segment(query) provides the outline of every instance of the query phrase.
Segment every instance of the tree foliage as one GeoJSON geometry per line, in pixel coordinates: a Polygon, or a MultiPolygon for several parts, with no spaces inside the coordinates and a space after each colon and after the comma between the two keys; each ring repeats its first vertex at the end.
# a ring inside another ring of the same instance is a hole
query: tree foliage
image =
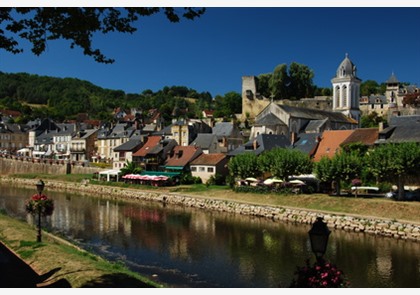
{"type": "Polygon", "coordinates": [[[343,150],[339,153],[335,154],[333,158],[326,157],[322,157],[320,161],[316,163],[314,168],[314,172],[318,179],[326,183],[330,183],[334,182],[337,183],[336,189],[337,194],[340,190],[340,182],[344,181],[348,183],[353,179],[362,175],[365,165],[364,158],[363,149],[350,149],[348,150],[343,150]]]}
{"type": "Polygon", "coordinates": [[[92,38],[95,33],[107,34],[111,32],[128,33],[132,34],[137,31],[135,24],[140,18],[150,16],[162,12],[170,22],[178,22],[183,18],[191,20],[201,16],[205,12],[205,8],[158,8],[132,7],[128,8],[90,7],[25,7],[12,8],[2,7],[0,13],[0,48],[15,54],[23,52],[19,42],[23,40],[28,41],[32,44],[32,52],[37,56],[41,54],[46,50],[48,41],[61,39],[70,41],[70,48],[80,47],[85,55],[93,57],[96,62],[103,63],[113,63],[114,60],[105,56],[100,49],[94,49],[92,46],[92,38]]]}
{"type": "Polygon", "coordinates": [[[360,91],[362,96],[368,96],[378,94],[383,94],[383,92],[381,92],[381,87],[376,81],[370,80],[365,80],[367,81],[362,82],[360,86],[360,91]]]}
{"type": "Polygon", "coordinates": [[[361,128],[367,128],[378,127],[380,123],[388,124],[385,118],[381,116],[380,116],[375,112],[373,112],[367,115],[362,115],[360,120],[361,128]]]}
{"type": "Polygon", "coordinates": [[[298,99],[306,97],[311,97],[314,95],[316,88],[313,82],[314,73],[308,66],[294,62],[288,67],[286,64],[281,64],[277,65],[272,73],[266,74],[262,74],[257,77],[257,88],[259,93],[265,97],[269,97],[277,100],[280,99],[298,99]]]}
{"type": "Polygon", "coordinates": [[[268,172],[277,178],[287,180],[289,176],[296,175],[304,174],[308,174],[312,172],[313,167],[313,163],[307,154],[302,153],[301,151],[289,149],[280,148],[276,148],[262,154],[258,157],[258,161],[260,170],[264,172],[268,172]]]}
{"type": "Polygon", "coordinates": [[[258,157],[253,153],[249,152],[245,152],[234,157],[230,159],[228,163],[228,167],[230,175],[234,177],[238,177],[243,179],[249,177],[259,177],[262,173],[258,164],[258,157]]]}
{"type": "Polygon", "coordinates": [[[199,93],[195,90],[184,86],[165,87],[158,91],[146,90],[139,94],[127,94],[121,90],[110,90],[96,86],[89,82],[71,78],[58,78],[34,75],[25,73],[9,74],[0,72],[0,107],[11,110],[21,111],[26,121],[38,117],[49,117],[55,120],[74,119],[78,113],[88,113],[91,119],[109,120],[114,109],[118,107],[124,109],[135,108],[144,111],[154,108],[158,108],[166,120],[170,121],[172,112],[175,107],[188,110],[187,117],[196,117],[205,108],[213,109],[211,93],[207,92],[199,93]],[[194,96],[194,100],[185,99],[191,94],[194,96]]]}
{"type": "Polygon", "coordinates": [[[231,92],[227,93],[223,96],[217,95],[215,98],[214,105],[215,111],[214,116],[217,117],[233,118],[237,113],[241,113],[242,111],[242,98],[240,94],[236,92],[231,92]]]}
{"type": "Polygon", "coordinates": [[[420,147],[418,143],[412,142],[404,142],[406,143],[392,144],[385,144],[377,147],[373,150],[369,152],[367,159],[367,166],[371,173],[380,180],[391,180],[393,181],[398,180],[399,195],[399,199],[404,198],[404,184],[407,178],[411,176],[417,176],[420,165],[420,147]]]}

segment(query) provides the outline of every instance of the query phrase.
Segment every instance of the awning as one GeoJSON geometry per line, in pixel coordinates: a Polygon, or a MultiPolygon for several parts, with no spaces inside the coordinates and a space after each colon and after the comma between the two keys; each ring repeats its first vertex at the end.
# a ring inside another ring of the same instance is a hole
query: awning
{"type": "Polygon", "coordinates": [[[101,175],[106,175],[107,177],[107,181],[110,181],[110,177],[111,175],[116,176],[118,182],[120,170],[106,170],[104,171],[100,171],[98,174],[98,180],[101,175]]]}
{"type": "Polygon", "coordinates": [[[182,166],[165,166],[165,169],[174,170],[182,170],[185,168],[182,166]]]}

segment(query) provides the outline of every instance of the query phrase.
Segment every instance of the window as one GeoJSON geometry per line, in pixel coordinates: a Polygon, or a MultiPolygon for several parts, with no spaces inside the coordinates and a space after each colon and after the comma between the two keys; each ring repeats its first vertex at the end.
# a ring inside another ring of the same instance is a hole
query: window
{"type": "Polygon", "coordinates": [[[191,170],[192,172],[196,172],[197,171],[197,167],[193,166],[192,165],[191,170]]]}
{"type": "Polygon", "coordinates": [[[207,170],[208,173],[213,173],[214,172],[214,168],[212,167],[208,167],[207,170]]]}
{"type": "Polygon", "coordinates": [[[199,167],[199,172],[205,172],[205,167],[199,167]]]}

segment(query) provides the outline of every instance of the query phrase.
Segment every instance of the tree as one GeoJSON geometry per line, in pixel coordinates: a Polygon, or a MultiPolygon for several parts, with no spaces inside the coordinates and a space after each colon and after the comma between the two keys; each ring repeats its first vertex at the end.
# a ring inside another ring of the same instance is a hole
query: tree
{"type": "Polygon", "coordinates": [[[381,145],[369,152],[367,159],[367,167],[375,177],[380,180],[389,180],[398,182],[398,200],[404,200],[404,185],[407,179],[411,176],[418,176],[418,168],[420,165],[420,144],[413,142],[404,142],[406,143],[392,144],[385,144],[381,145]]]}
{"type": "Polygon", "coordinates": [[[219,117],[231,118],[235,116],[235,114],[240,113],[241,113],[242,107],[242,98],[240,94],[236,92],[228,92],[223,96],[217,95],[215,98],[215,111],[214,116],[219,117]]]}
{"type": "Polygon", "coordinates": [[[259,74],[261,75],[257,76],[256,83],[256,88],[258,93],[263,96],[268,98],[271,94],[269,85],[272,74],[270,73],[268,74],[259,74]]]}
{"type": "Polygon", "coordinates": [[[367,128],[378,127],[380,123],[387,123],[386,119],[384,117],[380,116],[375,112],[373,112],[367,115],[362,115],[361,118],[361,128],[367,128]]]}
{"type": "Polygon", "coordinates": [[[258,161],[261,171],[271,173],[275,177],[286,180],[287,181],[288,177],[294,175],[307,174],[312,172],[313,164],[311,160],[308,155],[296,150],[280,148],[275,148],[271,150],[264,153],[259,156],[258,161]]]}
{"type": "Polygon", "coordinates": [[[258,160],[257,156],[253,153],[249,152],[245,152],[234,157],[229,160],[228,164],[229,174],[234,177],[244,178],[251,177],[257,177],[262,174],[258,164],[258,160]]]}
{"type": "Polygon", "coordinates": [[[37,56],[43,53],[47,49],[46,41],[62,39],[70,41],[70,48],[80,47],[85,55],[93,57],[96,62],[103,63],[112,63],[115,61],[102,54],[101,50],[92,48],[92,38],[94,33],[99,33],[106,34],[111,32],[128,33],[132,34],[138,29],[133,25],[140,18],[163,12],[168,20],[175,23],[180,21],[181,18],[192,20],[204,14],[206,8],[160,8],[156,7],[152,8],[138,7],[123,8],[91,7],[46,7],[12,8],[4,7],[0,9],[0,24],[3,28],[0,27],[0,48],[15,54],[23,52],[17,39],[28,41],[32,44],[32,52],[37,56]]]}
{"type": "Polygon", "coordinates": [[[341,189],[341,181],[349,182],[353,179],[362,175],[364,167],[364,159],[358,150],[354,151],[349,152],[343,151],[337,154],[335,154],[333,158],[324,157],[317,163],[316,163],[314,171],[317,176],[317,178],[323,182],[332,184],[335,183],[334,188],[336,194],[339,194],[341,189]]]}
{"type": "Polygon", "coordinates": [[[382,93],[380,87],[380,85],[375,81],[371,80],[367,80],[363,82],[362,82],[360,87],[361,95],[364,96],[369,96],[373,94],[380,94],[382,93]]]}
{"type": "Polygon", "coordinates": [[[313,80],[314,74],[312,70],[308,66],[294,62],[292,62],[289,67],[290,86],[292,95],[294,98],[298,99],[306,97],[312,97],[314,93],[315,86],[313,84],[313,80]]]}
{"type": "Polygon", "coordinates": [[[284,99],[289,98],[288,90],[287,88],[290,84],[290,79],[288,76],[287,69],[287,65],[285,64],[279,64],[274,70],[269,81],[270,96],[273,96],[274,99],[284,99]]]}
{"type": "Polygon", "coordinates": [[[137,166],[136,163],[128,161],[127,161],[125,165],[125,166],[120,169],[123,176],[129,174],[139,174],[142,172],[142,168],[137,166]]]}

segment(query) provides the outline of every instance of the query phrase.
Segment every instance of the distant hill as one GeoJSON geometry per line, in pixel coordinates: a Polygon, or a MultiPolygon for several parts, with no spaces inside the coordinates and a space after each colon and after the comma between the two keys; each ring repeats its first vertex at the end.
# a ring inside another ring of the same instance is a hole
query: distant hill
{"type": "Polygon", "coordinates": [[[158,108],[169,115],[175,107],[188,109],[195,112],[191,104],[195,103],[194,99],[201,102],[208,107],[212,99],[211,94],[207,92],[199,93],[192,89],[182,86],[165,87],[157,92],[147,90],[140,94],[128,94],[121,90],[115,90],[105,89],[86,81],[73,78],[60,78],[36,75],[25,73],[6,73],[0,72],[0,107],[5,109],[21,111],[27,120],[37,116],[47,116],[57,120],[72,119],[79,113],[88,113],[91,119],[99,119],[108,120],[112,119],[112,113],[115,108],[136,108],[145,111],[152,108],[158,108]],[[180,97],[192,97],[194,100],[185,100],[180,97]],[[42,105],[34,109],[33,105],[42,105]]]}

